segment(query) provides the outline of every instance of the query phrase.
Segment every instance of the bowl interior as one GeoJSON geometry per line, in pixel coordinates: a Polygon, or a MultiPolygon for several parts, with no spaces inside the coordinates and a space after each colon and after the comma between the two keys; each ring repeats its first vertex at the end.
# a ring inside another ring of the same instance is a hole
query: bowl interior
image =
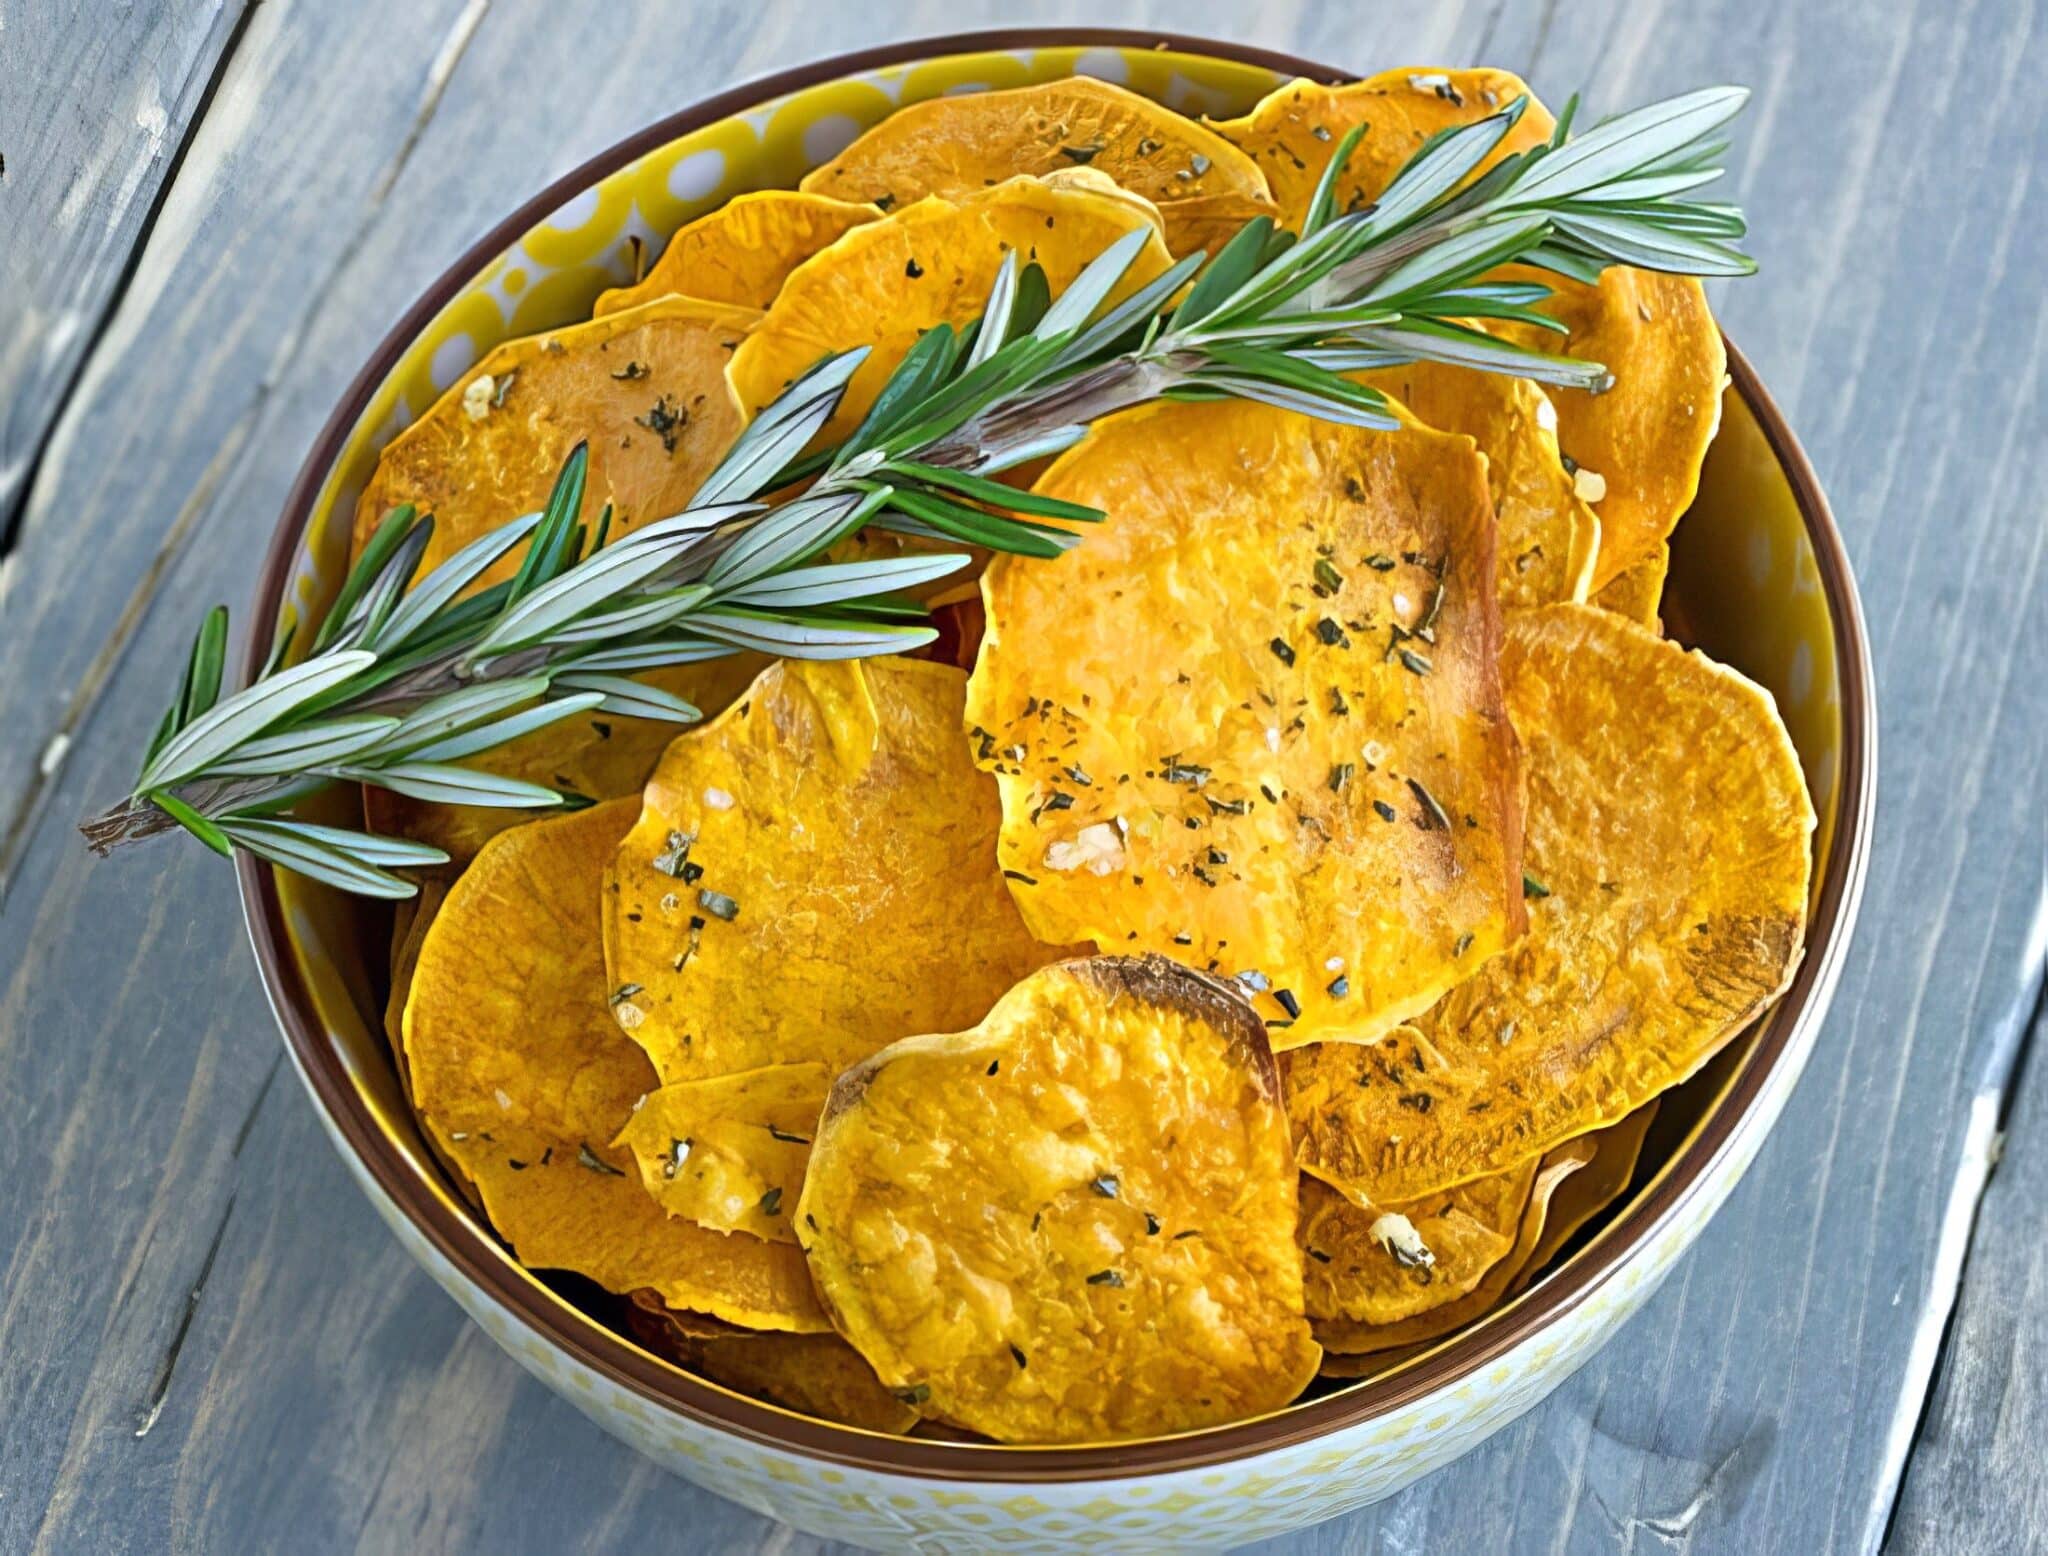
{"type": "MultiPolygon", "coordinates": [[[[585,320],[599,291],[627,281],[679,225],[749,189],[788,186],[899,105],[941,94],[1006,87],[1085,73],[1117,81],[1183,112],[1226,116],[1242,112],[1287,74],[1259,61],[1127,45],[986,50],[876,65],[760,101],[683,133],[626,146],[502,246],[471,256],[399,329],[343,409],[344,435],[325,444],[300,484],[311,500],[287,512],[294,547],[283,597],[259,601],[259,638],[284,614],[317,621],[345,576],[352,509],[381,448],[501,340],[585,320]]],[[[1843,684],[1835,618],[1812,533],[1755,387],[1739,364],[1696,502],[1676,534],[1664,614],[1671,634],[1748,674],[1774,693],[1802,759],[1818,810],[1816,893],[1828,877],[1845,800],[1843,684]]],[[[297,975],[298,988],[271,991],[283,1003],[302,995],[320,1052],[300,1059],[339,1071],[339,1106],[388,1147],[408,1178],[397,1197],[416,1218],[425,1204],[474,1233],[474,1255],[566,1329],[582,1323],[563,1286],[537,1279],[516,1264],[447,1184],[414,1125],[382,1031],[390,912],[281,872],[273,877],[278,919],[252,910],[253,929],[297,975]]],[[[1632,1206],[1681,1169],[1755,1057],[1768,1017],[1665,1101],[1630,1199],[1574,1241],[1567,1259],[1617,1258],[1632,1206]]],[[[1509,1318],[1505,1310],[1400,1365],[1405,1374],[1509,1318]]],[[[1509,1307],[1537,1301],[1562,1263],[1509,1307]]]]}

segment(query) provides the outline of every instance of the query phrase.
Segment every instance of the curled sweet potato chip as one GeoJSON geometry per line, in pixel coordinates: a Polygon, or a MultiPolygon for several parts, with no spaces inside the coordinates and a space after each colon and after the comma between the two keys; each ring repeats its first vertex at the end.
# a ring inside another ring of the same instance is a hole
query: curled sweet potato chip
{"type": "Polygon", "coordinates": [[[645,1187],[669,1214],[684,1216],[714,1230],[744,1232],[776,1242],[795,1242],[789,1223],[800,1187],[812,1137],[834,1074],[821,1063],[776,1064],[667,1086],[647,1094],[616,1141],[633,1152],[645,1187]]]}
{"type": "Polygon", "coordinates": [[[1080,76],[1016,89],[938,97],[901,109],[858,138],[838,157],[807,175],[800,186],[807,191],[901,207],[930,194],[955,199],[1017,175],[1038,176],[1087,166],[1159,206],[1169,248],[1177,255],[1220,247],[1247,219],[1274,211],[1264,177],[1249,156],[1214,131],[1120,86],[1080,76]]]}
{"type": "Polygon", "coordinates": [[[1699,279],[1613,266],[1592,287],[1545,273],[1515,270],[1515,278],[1542,280],[1554,293],[1538,309],[1568,327],[1565,338],[1522,325],[1501,326],[1501,332],[1533,346],[1604,364],[1613,382],[1598,390],[1554,389],[1560,448],[1577,473],[1579,490],[1601,517],[1601,542],[1592,580],[1596,590],[1655,555],[1695,496],[1704,457],[1718,427],[1726,369],[1725,348],[1699,279]]]}
{"type": "Polygon", "coordinates": [[[1660,542],[1651,553],[1611,579],[1591,597],[1591,603],[1603,609],[1617,612],[1653,630],[1660,630],[1660,608],[1670,560],[1669,542],[1660,542]]]}
{"type": "Polygon", "coordinates": [[[1384,1324],[1411,1317],[1465,1296],[1513,1248],[1536,1168],[1534,1159],[1517,1168],[1417,1200],[1383,1206],[1355,1204],[1334,1188],[1309,1175],[1302,1178],[1300,1236],[1304,1257],[1306,1308],[1311,1319],[1384,1324]]]}
{"type": "Polygon", "coordinates": [[[1551,1197],[1540,1236],[1509,1282],[1508,1295],[1520,1291],[1542,1273],[1568,1241],[1627,1190],[1637,1169],[1644,1142],[1661,1104],[1654,1100],[1619,1122],[1585,1137],[1593,1146],[1592,1159],[1563,1182],[1551,1197]]]}
{"type": "MultiPolygon", "coordinates": [[[[1316,1321],[1314,1329],[1318,1342],[1333,1356],[1367,1355],[1433,1341],[1493,1311],[1506,1298],[1516,1275],[1526,1267],[1541,1240],[1552,1196],[1595,1156],[1595,1143],[1588,1137],[1566,1143],[1545,1154],[1534,1166],[1510,1251],[1492,1263],[1473,1287],[1459,1298],[1387,1324],[1364,1323],[1341,1318],[1316,1321]]],[[[1324,1368],[1331,1375],[1341,1375],[1340,1366],[1324,1368]]]]}
{"type": "Polygon", "coordinates": [[[675,295],[760,309],[769,308],[791,270],[847,232],[882,215],[877,206],[782,190],[767,190],[742,194],[676,231],[652,269],[636,284],[603,292],[593,310],[598,318],[665,296],[675,295]]]}
{"type": "Polygon", "coordinates": [[[1105,511],[1076,548],[1051,563],[998,558],[983,579],[987,629],[969,691],[968,716],[980,763],[998,773],[1004,809],[1001,860],[1026,921],[1043,940],[1155,951],[1242,981],[1282,1048],[1331,1036],[1365,1041],[1421,1010],[1505,945],[1521,912],[1517,761],[1499,693],[1492,505],[1472,442],[1412,425],[1394,432],[1353,429],[1242,401],[1146,406],[1100,423],[1041,479],[1037,489],[1105,511]]]}
{"type": "Polygon", "coordinates": [[[736,1391],[819,1418],[893,1435],[905,1433],[919,1422],[918,1410],[886,1389],[859,1353],[834,1334],[751,1333],[701,1321],[695,1314],[677,1313],[639,1295],[626,1317],[634,1338],[657,1354],[736,1391]]]}
{"type": "Polygon", "coordinates": [[[513,829],[493,839],[452,888],[420,947],[402,1025],[416,1108],[441,1150],[475,1183],[491,1222],[527,1266],[575,1271],[617,1293],[649,1287],[666,1304],[755,1328],[819,1332],[827,1327],[797,1249],[751,1237],[719,1234],[667,1215],[643,1188],[631,1154],[609,1144],[655,1077],[644,1056],[619,1034],[607,1010],[597,908],[603,869],[633,820],[635,803],[620,801],[513,829]]]}
{"type": "Polygon", "coordinates": [[[1305,1167],[1373,1203],[1410,1198],[1490,1174],[1624,1116],[1692,1073],[1779,994],[1797,965],[1807,906],[1814,815],[1796,755],[1767,693],[1735,672],[1666,641],[1611,611],[1560,604],[1510,616],[1503,664],[1510,712],[1526,753],[1528,794],[1525,872],[1531,920],[1527,934],[1417,1021],[1420,1041],[1356,1047],[1330,1043],[1290,1060],[1290,1112],[1305,1167]]]}
{"type": "Polygon", "coordinates": [[[1503,608],[1585,599],[1600,541],[1600,520],[1576,494],[1573,477],[1562,464],[1556,436],[1557,414],[1543,390],[1528,380],[1441,364],[1417,363],[1368,375],[1365,380],[1402,403],[1420,421],[1439,430],[1471,437],[1487,459],[1487,478],[1497,517],[1497,588],[1503,608]]]}
{"type": "Polygon", "coordinates": [[[1045,968],[1021,982],[972,1030],[899,1041],[839,1077],[820,1128],[796,1222],[820,1291],[838,1329],[889,1384],[931,1415],[1001,1440],[1046,1443],[1123,1439],[1196,1428],[1283,1406],[1313,1377],[1318,1358],[1302,1313],[1301,1257],[1295,1242],[1296,1179],[1273,1062],[1257,1018],[1230,989],[1159,957],[1086,959],[1045,968]]]}
{"type": "Polygon", "coordinates": [[[793,661],[773,663],[723,717],[676,738],[646,788],[640,819],[618,849],[605,894],[604,921],[616,1020],[650,1057],[665,1084],[772,1066],[816,1063],[835,1073],[903,1034],[971,1025],[1018,977],[1062,953],[1034,941],[1010,900],[995,863],[998,797],[974,767],[960,733],[964,676],[951,666],[895,658],[838,663],[793,661]]]}
{"type": "Polygon", "coordinates": [[[1530,96],[1529,107],[1482,167],[1547,140],[1555,122],[1517,76],[1501,70],[1418,68],[1388,71],[1349,85],[1327,86],[1300,78],[1271,92],[1243,118],[1217,123],[1214,128],[1248,154],[1266,178],[1284,225],[1297,231],[1337,144],[1356,125],[1367,126],[1334,190],[1338,212],[1360,209],[1377,198],[1424,142],[1440,131],[1487,117],[1521,97],[1530,96]]]}
{"type": "MultiPolygon", "coordinates": [[[[1032,178],[1015,178],[956,200],[928,197],[853,230],[794,270],[762,320],[734,355],[728,377],[749,414],[777,398],[789,384],[827,355],[863,345],[870,349],[822,436],[828,441],[851,433],[896,365],[923,332],[943,322],[959,326],[978,318],[1006,253],[1013,251],[1040,266],[1055,297],[1096,257],[1128,232],[1159,222],[1155,209],[1136,197],[1076,180],[1055,184],[1032,178]]],[[[1113,301],[1158,276],[1173,263],[1163,243],[1148,243],[1113,292],[1113,301]]]]}

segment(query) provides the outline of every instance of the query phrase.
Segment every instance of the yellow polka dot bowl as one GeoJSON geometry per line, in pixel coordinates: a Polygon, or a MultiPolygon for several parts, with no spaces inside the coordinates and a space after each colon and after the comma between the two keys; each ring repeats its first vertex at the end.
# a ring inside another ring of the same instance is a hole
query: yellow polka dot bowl
{"type": "MultiPolygon", "coordinates": [[[[1732,345],[1722,424],[1695,503],[1673,540],[1666,626],[1772,690],[1802,756],[1821,819],[1809,944],[1795,983],[1779,1004],[1667,1104],[1633,1191],[1589,1241],[1492,1316],[1383,1374],[1230,1427],[1111,1447],[1038,1449],[894,1438],[822,1423],[730,1392],[661,1361],[599,1323],[519,1265],[444,1180],[413,1125],[377,1019],[388,916],[243,858],[239,875],[257,958],[298,1072],[346,1163],[393,1232],[426,1270],[515,1359],[617,1437],[688,1479],[801,1529],[878,1549],[1151,1551],[1225,1547],[1311,1524],[1395,1493],[1525,1412],[1588,1358],[1648,1298],[1751,1162],[1809,1056],[1841,967],[1862,884],[1874,808],[1875,737],[1869,664],[1849,565],[1811,468],[1747,363],[1732,345]]],[[[1086,73],[1117,81],[1184,112],[1233,115],[1294,74],[1330,79],[1360,73],[1196,39],[1066,30],[926,40],[808,66],[727,93],[647,128],[547,189],[474,246],[399,320],[337,408],[294,487],[265,570],[251,642],[265,644],[285,607],[316,618],[347,568],[348,515],[381,447],[502,339],[575,321],[681,224],[746,189],[791,185],[899,104],[1086,73]]]]}

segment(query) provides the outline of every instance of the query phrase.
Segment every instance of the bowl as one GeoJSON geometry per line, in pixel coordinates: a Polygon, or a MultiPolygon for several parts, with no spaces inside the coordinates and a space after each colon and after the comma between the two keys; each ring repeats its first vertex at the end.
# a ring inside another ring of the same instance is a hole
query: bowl
{"type": "MultiPolygon", "coordinates": [[[[806,1531],[878,1548],[1056,1550],[1082,1537],[1099,1550],[1235,1545],[1320,1521],[1391,1494],[1473,1446],[1545,1397],[1645,1302],[1753,1160],[1810,1054],[1842,964],[1861,889],[1874,812],[1874,711],[1869,663],[1850,566],[1812,470],[1748,362],[1731,343],[1722,424],[1693,507],[1674,537],[1666,626],[1772,690],[1801,756],[1819,814],[1811,921],[1803,964],[1780,1002],[1665,1104],[1631,1193],[1514,1302],[1384,1374],[1227,1427],[1112,1446],[1035,1448],[896,1438],[816,1421],[739,1395],[665,1363],[590,1316],[557,1287],[521,1267],[442,1177],[410,1116],[381,1031],[381,996],[389,913],[240,857],[239,884],[260,973],[298,1074],[346,1165],[394,1234],[442,1287],[518,1362],[617,1437],[690,1480],[806,1531]]],[[[244,678],[254,677],[283,608],[317,617],[346,569],[350,510],[380,447],[502,338],[572,322],[682,222],[747,188],[788,185],[896,106],[944,92],[1010,86],[1078,74],[1103,75],[1188,113],[1237,114],[1282,79],[1360,73],[1229,44],[1130,31],[1070,30],[975,34],[905,43],[812,64],[715,96],[612,147],[511,213],[435,282],[384,338],[329,419],[289,495],[259,584],[244,678]]]]}

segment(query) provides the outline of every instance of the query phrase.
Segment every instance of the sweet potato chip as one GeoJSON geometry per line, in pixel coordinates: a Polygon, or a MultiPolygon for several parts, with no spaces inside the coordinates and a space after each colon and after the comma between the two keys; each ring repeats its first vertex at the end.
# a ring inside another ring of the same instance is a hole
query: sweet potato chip
{"type": "MultiPolygon", "coordinates": [[[[421,567],[430,568],[467,543],[545,505],[562,463],[580,440],[590,444],[585,517],[593,523],[606,502],[614,506],[613,534],[681,510],[742,425],[723,375],[731,351],[759,315],[726,305],[669,297],[598,321],[503,344],[387,447],[356,509],[354,543],[358,553],[387,511],[408,501],[434,517],[436,527],[421,567]]],[[[638,789],[674,730],[667,724],[601,714],[546,727],[472,761],[476,768],[604,800],[638,789]]],[[[441,805],[368,788],[365,811],[372,830],[441,846],[459,866],[496,833],[530,816],[512,809],[441,805]]],[[[715,714],[764,662],[750,654],[650,672],[645,680],[715,714]]],[[[514,549],[477,586],[511,576],[523,554],[514,549]]]]}
{"type": "Polygon", "coordinates": [[[1647,1134],[1660,1105],[1653,1101],[1621,1121],[1587,1137],[1595,1151],[1590,1161],[1564,1181],[1550,1199],[1541,1235],[1511,1279],[1506,1294],[1513,1295],[1542,1274],[1566,1243],[1627,1190],[1635,1172],[1647,1134]]]}
{"type": "MultiPolygon", "coordinates": [[[[1546,1154],[1535,1168],[1519,1221],[1513,1248],[1488,1268],[1478,1283],[1460,1298],[1391,1323],[1375,1324],[1336,1319],[1317,1321],[1313,1328],[1319,1343],[1334,1356],[1365,1355],[1433,1341],[1489,1313],[1506,1299],[1515,1276],[1527,1265],[1542,1237],[1548,1207],[1557,1190],[1594,1157],[1596,1147],[1590,1138],[1569,1141],[1546,1154]]],[[[1341,1364],[1324,1367],[1329,1376],[1342,1375],[1341,1364]]]]}
{"type": "Polygon", "coordinates": [[[835,1073],[904,1034],[969,1026],[1020,976],[1063,953],[1033,940],[1008,896],[994,860],[1000,807],[992,786],[976,772],[960,732],[964,676],[951,666],[894,658],[842,663],[790,661],[771,665],[725,716],[675,739],[646,789],[641,817],[617,852],[603,911],[616,1019],[652,1059],[665,1084],[772,1066],[817,1063],[835,1073]]]}
{"type": "Polygon", "coordinates": [[[1463,1297],[1513,1248],[1537,1165],[1534,1159],[1518,1168],[1417,1200],[1382,1206],[1358,1206],[1322,1181],[1305,1175],[1301,1184],[1300,1242],[1305,1256],[1305,1302],[1310,1319],[1386,1324],[1414,1316],[1463,1297]]]}
{"type": "Polygon", "coordinates": [[[453,887],[421,945],[402,1025],[417,1111],[440,1147],[476,1184],[491,1222],[527,1266],[575,1271],[617,1293],[650,1287],[665,1303],[750,1327],[817,1332],[827,1327],[797,1249],[741,1235],[723,1235],[667,1215],[642,1187],[631,1154],[609,1144],[655,1077],[644,1056],[619,1034],[608,1013],[598,918],[601,872],[634,819],[635,803],[622,801],[512,829],[492,840],[453,887]]]}
{"type": "Polygon", "coordinates": [[[1049,470],[1036,489],[1105,510],[1108,519],[1056,562],[998,558],[983,579],[987,626],[967,703],[979,761],[998,774],[1004,807],[1001,860],[1026,921],[1041,939],[1156,951],[1242,981],[1283,1047],[1330,1036],[1366,1040],[1426,1007],[1505,944],[1520,912],[1517,759],[1499,696],[1492,506],[1471,440],[1411,426],[1396,432],[1360,431],[1241,401],[1150,406],[1105,420],[1049,470]]]}
{"type": "MultiPolygon", "coordinates": [[[[1131,230],[1158,224],[1156,210],[1138,198],[1098,188],[1055,185],[1019,177],[956,201],[929,197],[851,231],[791,272],[774,304],[734,355],[728,377],[748,413],[757,412],[824,356],[863,345],[871,348],[823,435],[827,441],[850,434],[895,366],[923,332],[940,323],[962,325],[978,318],[1007,251],[1039,263],[1055,296],[1104,250],[1131,230]]],[[[1173,263],[1163,242],[1147,244],[1111,295],[1113,301],[1158,276],[1173,263]]]]}
{"type": "Polygon", "coordinates": [[[1360,209],[1374,201],[1427,139],[1438,132],[1487,117],[1521,97],[1531,96],[1529,107],[1482,167],[1547,140],[1555,123],[1518,76],[1494,69],[1449,70],[1417,68],[1388,71],[1349,85],[1327,86],[1300,78],[1273,91],[1242,118],[1215,124],[1215,129],[1249,155],[1264,174],[1285,226],[1298,231],[1323,172],[1342,137],[1357,124],[1367,126],[1334,191],[1338,212],[1360,209]]]}
{"type": "Polygon", "coordinates": [[[860,136],[838,157],[807,175],[800,186],[807,191],[901,207],[927,195],[957,198],[1018,175],[1038,176],[1085,165],[1159,206],[1169,248],[1177,255],[1220,247],[1247,219],[1274,211],[1264,177],[1249,157],[1215,131],[1119,86],[1083,76],[1014,89],[939,97],[903,108],[860,136]]]}
{"type": "Polygon", "coordinates": [[[1560,604],[1510,616],[1503,664],[1510,712],[1526,752],[1528,933],[1416,1022],[1422,1042],[1362,1047],[1328,1044],[1290,1061],[1290,1110],[1304,1166],[1373,1203],[1410,1198],[1486,1175],[1621,1118],[1692,1073],[1779,994],[1797,964],[1806,913],[1814,816],[1794,749],[1767,693],[1735,672],[1666,641],[1611,611],[1560,604]]]}
{"type": "Polygon", "coordinates": [[[1487,459],[1487,480],[1497,517],[1496,578],[1501,605],[1511,607],[1584,599],[1599,546],[1600,520],[1576,494],[1573,477],[1562,464],[1556,436],[1557,414],[1543,390],[1528,380],[1441,364],[1417,363],[1368,375],[1364,380],[1401,402],[1418,420],[1438,430],[1471,437],[1487,459]]]}
{"type": "Polygon", "coordinates": [[[1551,390],[1557,410],[1559,445],[1577,472],[1579,489],[1601,518],[1601,542],[1592,582],[1596,590],[1655,554],[1694,498],[1707,449],[1718,427],[1726,369],[1725,347],[1698,279],[1614,266],[1592,287],[1540,272],[1510,272],[1554,288],[1539,310],[1568,326],[1565,338],[1521,325],[1503,326],[1500,332],[1544,349],[1603,364],[1612,376],[1611,386],[1595,391],[1564,389],[1551,390]]]}
{"type": "MultiPolygon", "coordinates": [[[[743,422],[723,378],[730,356],[761,316],[755,310],[669,296],[592,322],[500,344],[387,447],[356,507],[353,543],[357,555],[388,511],[407,502],[436,520],[421,570],[431,568],[474,539],[545,505],[561,466],[580,441],[590,445],[585,507],[592,522],[607,502],[613,507],[612,535],[678,512],[726,452],[743,422]]],[[[483,575],[475,588],[512,576],[521,558],[517,550],[483,575]]]]}
{"type": "Polygon", "coordinates": [[[919,1422],[918,1410],[886,1389],[862,1357],[834,1334],[750,1333],[702,1323],[694,1315],[667,1310],[658,1303],[637,1298],[627,1317],[633,1338],[662,1357],[736,1391],[822,1419],[895,1435],[902,1435],[919,1422]]]}
{"type": "Polygon", "coordinates": [[[1302,1314],[1301,1256],[1295,1242],[1296,1180],[1274,1065],[1257,1018],[1229,988],[1160,957],[1084,959],[1039,970],[1010,991],[973,1030],[901,1040],[839,1077],[819,1131],[796,1224],[835,1326],[889,1384],[932,1415],[1007,1442],[1086,1442],[1154,1435],[1234,1420],[1287,1404],[1313,1375],[1319,1357],[1302,1314]]]}
{"type": "Polygon", "coordinates": [[[634,1153],[644,1186],[669,1214],[684,1216],[714,1230],[743,1232],[777,1242],[795,1242],[788,1215],[794,1210],[812,1138],[835,1072],[818,1063],[779,1064],[665,1086],[647,1094],[616,1140],[634,1153]]]}
{"type": "Polygon", "coordinates": [[[1603,609],[1614,611],[1653,630],[1661,631],[1661,602],[1670,563],[1669,542],[1660,542],[1652,553],[1616,576],[1591,596],[1591,603],[1603,609]]]}
{"type": "Polygon", "coordinates": [[[665,296],[675,295],[760,309],[769,308],[792,269],[852,229],[882,215],[877,206],[779,189],[745,193],[681,228],[672,236],[656,264],[637,284],[602,292],[593,309],[598,318],[665,296]]]}

